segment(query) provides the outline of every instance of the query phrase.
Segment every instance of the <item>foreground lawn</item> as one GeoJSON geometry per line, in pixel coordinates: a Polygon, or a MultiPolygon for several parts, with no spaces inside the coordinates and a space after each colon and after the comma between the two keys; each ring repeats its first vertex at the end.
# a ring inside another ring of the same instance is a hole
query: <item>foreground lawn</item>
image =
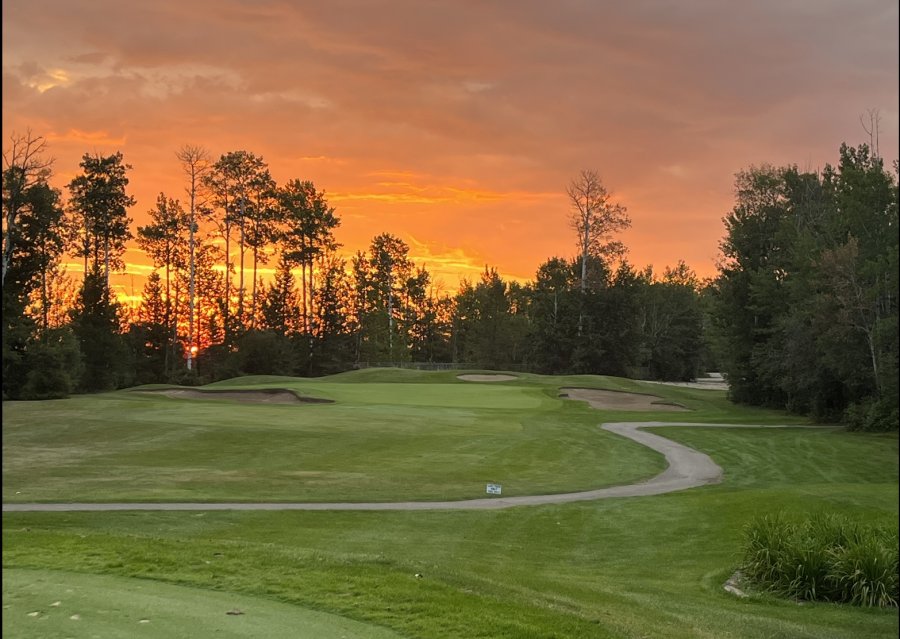
{"type": "MultiPolygon", "coordinates": [[[[871,610],[825,604],[800,604],[759,596],[739,600],[721,589],[738,562],[742,528],[752,517],[781,509],[799,513],[840,512],[865,521],[898,521],[898,436],[853,434],[834,429],[747,430],[669,427],[658,432],[709,453],[726,471],[722,484],[661,496],[475,512],[222,512],[4,513],[3,522],[4,607],[19,613],[4,629],[17,638],[36,626],[24,609],[61,600],[34,582],[96,584],[97,597],[85,610],[106,610],[101,593],[144,584],[164,601],[176,597],[168,587],[207,591],[213,617],[234,606],[245,612],[246,619],[289,619],[274,606],[292,608],[303,619],[313,610],[365,624],[354,637],[387,630],[405,637],[440,638],[656,637],[667,638],[877,638],[898,636],[897,610],[871,610]]],[[[651,417],[660,420],[782,422],[783,414],[732,409],[718,392],[654,388],[656,393],[690,406],[695,412],[651,417]]],[[[92,635],[59,634],[42,636],[105,636],[192,637],[194,628],[162,631],[151,622],[134,631],[133,616],[123,614],[120,628],[97,627],[92,635]]],[[[590,409],[555,399],[551,382],[525,379],[517,381],[549,416],[556,409],[576,416],[590,409]]],[[[452,380],[426,376],[403,385],[434,386],[418,401],[453,403],[452,380]]],[[[331,377],[313,387],[338,399],[342,386],[367,388],[351,375],[343,381],[331,377]]],[[[647,414],[588,413],[596,422],[648,418],[647,414]]],[[[593,378],[591,386],[635,387],[632,381],[593,378]]],[[[234,380],[233,385],[269,384],[271,380],[234,380]]],[[[406,422],[407,409],[395,408],[398,422],[406,422]]],[[[275,629],[243,636],[278,636],[275,629]]],[[[172,617],[188,613],[173,605],[172,617]]],[[[499,391],[497,402],[510,399],[499,391]]]]}
{"type": "Polygon", "coordinates": [[[12,569],[3,571],[3,634],[8,637],[41,639],[55,636],[72,638],[119,637],[172,637],[189,636],[196,639],[262,637],[274,639],[295,639],[299,637],[314,637],[318,639],[341,639],[349,637],[364,637],[368,639],[399,639],[399,635],[379,627],[262,598],[166,584],[159,581],[58,571],[12,569]]]}

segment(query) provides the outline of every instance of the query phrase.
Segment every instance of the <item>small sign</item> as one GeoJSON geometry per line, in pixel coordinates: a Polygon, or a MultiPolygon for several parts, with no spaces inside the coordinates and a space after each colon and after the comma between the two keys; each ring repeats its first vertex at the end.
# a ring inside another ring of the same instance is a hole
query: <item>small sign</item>
{"type": "Polygon", "coordinates": [[[500,484],[488,483],[486,487],[486,493],[493,495],[501,495],[502,488],[500,484]]]}

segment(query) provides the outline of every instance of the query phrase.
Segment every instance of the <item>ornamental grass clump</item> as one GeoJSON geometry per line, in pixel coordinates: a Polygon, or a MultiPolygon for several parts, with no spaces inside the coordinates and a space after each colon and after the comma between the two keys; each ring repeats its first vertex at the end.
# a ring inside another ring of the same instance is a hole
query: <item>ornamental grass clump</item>
{"type": "Polygon", "coordinates": [[[836,602],[869,607],[898,607],[898,531],[896,526],[865,525],[834,514],[819,515],[800,521],[790,519],[781,513],[756,518],[745,527],[742,570],[746,578],[756,586],[779,595],[799,600],[836,602]]]}

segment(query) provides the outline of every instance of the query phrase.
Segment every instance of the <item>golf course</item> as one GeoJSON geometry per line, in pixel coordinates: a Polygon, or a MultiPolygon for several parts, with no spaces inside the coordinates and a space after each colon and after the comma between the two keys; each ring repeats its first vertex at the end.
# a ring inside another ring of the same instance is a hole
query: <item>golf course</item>
{"type": "Polygon", "coordinates": [[[246,376],[195,388],[155,385],[60,400],[3,402],[3,633],[12,637],[357,637],[361,638],[778,637],[839,638],[896,637],[898,610],[791,601],[751,590],[739,597],[722,588],[740,566],[743,528],[762,514],[841,515],[863,523],[896,525],[898,516],[898,434],[853,433],[790,414],[732,404],[724,390],[655,384],[603,376],[548,376],[520,373],[368,369],[319,378],[246,376]],[[489,483],[503,493],[486,494],[489,483]]]}

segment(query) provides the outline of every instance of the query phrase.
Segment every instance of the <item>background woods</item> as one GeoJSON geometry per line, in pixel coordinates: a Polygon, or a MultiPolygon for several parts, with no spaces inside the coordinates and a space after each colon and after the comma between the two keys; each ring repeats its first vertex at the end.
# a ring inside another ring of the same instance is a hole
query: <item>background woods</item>
{"type": "Polygon", "coordinates": [[[840,148],[837,165],[806,173],[794,167],[753,167],[736,175],[734,208],[726,216],[718,276],[702,282],[684,261],[658,271],[632,266],[618,234],[631,224],[626,208],[613,197],[596,171],[582,171],[567,187],[573,254],[547,258],[529,282],[508,281],[487,264],[477,281],[464,280],[451,293],[421,264],[416,264],[405,241],[387,231],[375,236],[366,250],[344,257],[334,234],[342,220],[323,189],[300,177],[277,185],[264,159],[248,151],[231,151],[215,159],[201,146],[183,146],[172,162],[185,173],[185,200],[160,192],[144,226],[131,229],[128,165],[120,152],[106,157],[84,154],[79,173],[66,186],[68,197],[53,185],[53,163],[42,137],[30,133],[10,137],[3,170],[3,395],[10,399],[50,398],[156,382],[197,384],[242,374],[320,375],[375,364],[464,364],[468,367],[614,375],[666,380],[691,380],[709,369],[725,372],[735,401],[783,408],[864,429],[897,429],[898,167],[889,172],[868,145],[840,148]],[[123,268],[122,253],[133,239],[154,267],[138,302],[125,307],[110,291],[109,274],[123,268]],[[80,277],[72,277],[63,266],[68,255],[82,265],[80,277]],[[262,265],[271,265],[275,276],[261,278],[262,265]]]}

